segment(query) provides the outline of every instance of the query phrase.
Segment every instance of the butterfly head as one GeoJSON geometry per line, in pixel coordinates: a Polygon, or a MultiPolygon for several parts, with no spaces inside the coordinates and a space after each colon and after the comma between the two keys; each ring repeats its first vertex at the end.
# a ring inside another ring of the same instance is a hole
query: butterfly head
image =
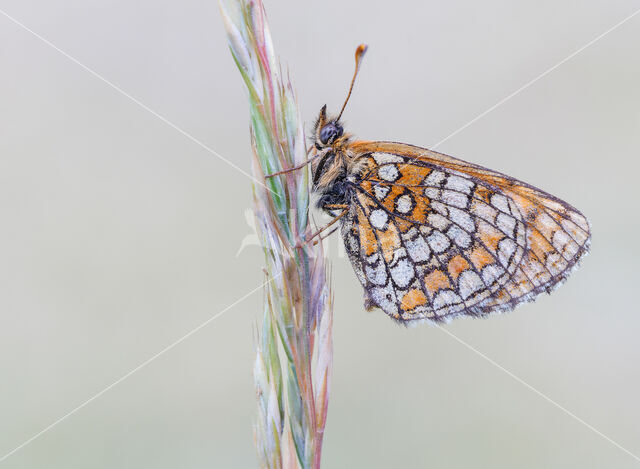
{"type": "Polygon", "coordinates": [[[318,118],[314,127],[314,142],[316,149],[321,150],[336,145],[344,136],[344,129],[342,123],[337,119],[327,117],[325,104],[321,109],[318,118]]]}

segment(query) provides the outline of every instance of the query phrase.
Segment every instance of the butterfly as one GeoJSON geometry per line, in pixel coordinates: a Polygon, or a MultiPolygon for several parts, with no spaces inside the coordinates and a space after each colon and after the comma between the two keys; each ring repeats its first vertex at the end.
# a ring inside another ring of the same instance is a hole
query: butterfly
{"type": "Polygon", "coordinates": [[[364,288],[365,308],[370,309],[378,307],[395,320],[406,325],[422,321],[442,322],[461,316],[482,317],[494,312],[507,311],[559,286],[588,251],[590,242],[590,225],[584,215],[574,207],[550,194],[504,174],[446,155],[404,143],[373,141],[358,141],[344,131],[340,118],[350,97],[366,46],[361,44],[356,51],[356,67],[347,98],[337,117],[329,117],[324,105],[314,126],[312,166],[313,189],[318,195],[317,206],[335,218],[329,225],[339,221],[345,247],[357,277],[364,288]]]}

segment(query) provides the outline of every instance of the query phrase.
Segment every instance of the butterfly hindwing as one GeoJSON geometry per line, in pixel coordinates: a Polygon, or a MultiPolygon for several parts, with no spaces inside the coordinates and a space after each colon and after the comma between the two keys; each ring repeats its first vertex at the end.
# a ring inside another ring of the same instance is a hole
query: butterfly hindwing
{"type": "Polygon", "coordinates": [[[571,206],[544,192],[502,174],[450,157],[408,145],[382,142],[355,142],[351,148],[358,156],[358,176],[353,183],[352,199],[342,229],[346,248],[357,275],[365,289],[366,302],[371,306],[377,306],[402,323],[417,320],[446,320],[459,315],[477,316],[514,307],[559,284],[589,247],[589,226],[583,215],[571,206]]]}

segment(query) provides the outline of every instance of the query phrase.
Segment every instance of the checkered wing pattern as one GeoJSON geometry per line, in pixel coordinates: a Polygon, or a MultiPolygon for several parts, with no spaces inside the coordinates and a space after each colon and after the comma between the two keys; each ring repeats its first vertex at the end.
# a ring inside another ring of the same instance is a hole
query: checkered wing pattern
{"type": "Polygon", "coordinates": [[[408,145],[378,142],[354,143],[354,151],[361,155],[357,178],[353,178],[352,202],[341,229],[346,248],[357,275],[364,287],[366,306],[379,307],[396,320],[407,323],[418,320],[444,321],[460,315],[481,316],[493,312],[510,310],[522,302],[531,301],[542,292],[549,292],[564,280],[588,248],[590,236],[588,222],[580,212],[568,204],[542,191],[502,174],[451,157],[408,145]]]}

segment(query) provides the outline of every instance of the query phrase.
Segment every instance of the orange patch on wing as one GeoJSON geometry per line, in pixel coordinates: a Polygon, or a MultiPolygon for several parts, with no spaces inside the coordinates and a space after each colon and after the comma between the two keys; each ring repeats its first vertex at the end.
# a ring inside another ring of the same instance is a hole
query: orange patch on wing
{"type": "Polygon", "coordinates": [[[397,197],[404,192],[404,187],[399,186],[391,185],[391,189],[389,193],[382,201],[383,206],[390,212],[393,213],[395,206],[397,197]]]}
{"type": "Polygon", "coordinates": [[[565,219],[566,215],[566,211],[563,207],[556,212],[551,211],[547,213],[559,226],[563,228],[562,223],[565,219]]]}
{"type": "Polygon", "coordinates": [[[487,250],[482,247],[477,247],[471,251],[470,257],[471,261],[478,271],[487,265],[494,263],[495,261],[493,257],[487,250]]]}
{"type": "Polygon", "coordinates": [[[420,211],[415,209],[408,215],[411,216],[412,221],[413,220],[421,224],[425,224],[426,222],[426,214],[424,211],[420,211]]]}
{"type": "Polygon", "coordinates": [[[490,197],[495,193],[491,191],[485,187],[480,185],[478,185],[475,190],[475,196],[488,204],[490,204],[490,197]]]}
{"type": "Polygon", "coordinates": [[[403,216],[407,217],[416,222],[421,223],[425,223],[427,215],[429,211],[429,205],[430,201],[424,194],[422,188],[416,188],[412,187],[408,188],[409,192],[415,203],[415,204],[411,212],[404,215],[403,216]]]}
{"type": "Polygon", "coordinates": [[[399,164],[400,174],[400,178],[396,182],[403,185],[409,186],[418,185],[428,174],[431,170],[429,168],[425,168],[413,165],[405,165],[399,164]]]}
{"type": "MultiPolygon", "coordinates": [[[[423,167],[421,168],[422,172],[423,179],[429,176],[430,172],[431,174],[433,170],[432,168],[423,167]]],[[[420,185],[422,185],[421,183],[420,185]]],[[[421,182],[422,184],[422,181],[421,182]]]]}
{"type": "Polygon", "coordinates": [[[538,213],[539,209],[532,201],[524,197],[516,192],[510,192],[509,196],[515,203],[518,207],[525,218],[529,216],[533,213],[538,213]]]}
{"type": "Polygon", "coordinates": [[[399,234],[397,230],[393,225],[389,224],[387,229],[383,231],[377,230],[379,240],[385,261],[388,263],[393,259],[393,253],[401,247],[401,242],[399,234]]]}
{"type": "Polygon", "coordinates": [[[397,225],[400,232],[404,233],[406,232],[413,226],[411,222],[399,217],[393,217],[394,219],[394,223],[397,225]]]}
{"type": "Polygon", "coordinates": [[[367,219],[364,215],[361,208],[357,207],[359,235],[360,244],[366,255],[369,256],[376,252],[377,248],[377,241],[374,234],[373,229],[367,219]]]}
{"type": "Polygon", "coordinates": [[[410,289],[404,296],[401,301],[401,306],[404,311],[408,311],[412,310],[418,306],[426,305],[427,299],[425,295],[421,290],[417,289],[410,289]]]}
{"type": "Polygon", "coordinates": [[[504,234],[492,226],[484,223],[482,229],[479,229],[478,232],[479,236],[483,243],[495,252],[497,252],[498,248],[498,244],[500,240],[504,238],[504,234]]]}
{"type": "Polygon", "coordinates": [[[555,251],[555,249],[543,235],[536,230],[532,230],[530,234],[530,247],[533,252],[539,260],[544,260],[547,254],[555,251]]]}
{"type": "Polygon", "coordinates": [[[430,292],[433,293],[437,292],[439,289],[450,288],[451,286],[448,277],[440,270],[436,269],[424,277],[424,281],[425,285],[430,292]]]}
{"type": "Polygon", "coordinates": [[[374,210],[378,208],[379,208],[379,206],[377,200],[367,195],[359,194],[358,199],[362,205],[364,207],[369,210],[374,210]]]}
{"type": "Polygon", "coordinates": [[[366,192],[371,193],[373,188],[372,183],[370,180],[364,180],[360,182],[360,185],[366,192]]]}
{"type": "Polygon", "coordinates": [[[462,256],[458,255],[450,259],[448,265],[448,269],[449,273],[454,280],[457,280],[458,277],[462,272],[470,267],[468,262],[462,256]]]}

